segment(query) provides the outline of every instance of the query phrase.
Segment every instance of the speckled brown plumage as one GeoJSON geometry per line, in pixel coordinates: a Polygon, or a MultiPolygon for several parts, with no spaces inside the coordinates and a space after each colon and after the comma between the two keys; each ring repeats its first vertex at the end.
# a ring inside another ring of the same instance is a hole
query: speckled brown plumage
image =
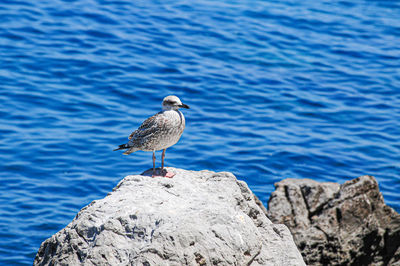
{"type": "Polygon", "coordinates": [[[137,150],[148,151],[154,151],[165,149],[177,143],[183,133],[185,126],[185,119],[182,113],[178,110],[168,110],[160,112],[153,116],[145,120],[139,128],[130,134],[128,145],[129,149],[123,154],[129,154],[137,150]]]}
{"type": "Polygon", "coordinates": [[[127,149],[123,154],[127,155],[139,150],[146,151],[153,151],[153,173],[155,170],[155,156],[154,152],[158,150],[163,150],[162,159],[162,169],[163,171],[165,150],[178,142],[185,128],[185,119],[182,113],[177,109],[182,108],[189,108],[189,106],[182,104],[179,98],[175,96],[168,96],[164,98],[162,105],[164,110],[145,120],[138,129],[131,133],[128,138],[129,139],[128,143],[120,145],[116,150],[127,149]]]}

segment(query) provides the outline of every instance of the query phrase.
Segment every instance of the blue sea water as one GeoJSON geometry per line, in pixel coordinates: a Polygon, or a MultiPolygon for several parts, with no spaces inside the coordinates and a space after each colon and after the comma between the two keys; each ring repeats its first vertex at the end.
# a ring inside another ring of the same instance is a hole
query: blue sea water
{"type": "Polygon", "coordinates": [[[245,180],[260,199],[266,204],[275,182],[285,178],[310,178],[320,181],[342,182],[366,174],[375,175],[387,204],[400,212],[400,1],[310,1],[211,1],[45,0],[1,0],[0,8],[0,265],[31,265],[41,243],[69,223],[78,211],[93,200],[102,198],[126,175],[139,173],[152,167],[151,153],[137,152],[127,157],[111,150],[126,141],[128,136],[144,119],[160,110],[162,98],[170,94],[178,95],[192,109],[183,111],[186,117],[187,127],[179,143],[166,151],[166,166],[195,170],[231,171],[240,179],[245,180]]]}

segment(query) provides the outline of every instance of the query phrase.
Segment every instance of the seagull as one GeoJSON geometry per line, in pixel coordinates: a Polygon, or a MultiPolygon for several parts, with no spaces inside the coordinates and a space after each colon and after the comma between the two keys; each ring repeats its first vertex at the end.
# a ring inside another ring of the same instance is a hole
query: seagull
{"type": "Polygon", "coordinates": [[[177,96],[171,95],[164,98],[162,104],[162,111],[145,120],[138,129],[131,133],[128,138],[129,140],[126,144],[122,144],[113,151],[122,150],[127,150],[122,154],[127,155],[139,150],[146,151],[153,151],[153,170],[152,177],[155,177],[155,151],[163,150],[162,155],[161,174],[166,177],[171,178],[176,174],[168,171],[164,172],[164,161],[166,149],[177,143],[181,136],[185,128],[185,119],[183,114],[178,109],[183,108],[189,109],[188,105],[182,103],[180,99],[177,96]]]}

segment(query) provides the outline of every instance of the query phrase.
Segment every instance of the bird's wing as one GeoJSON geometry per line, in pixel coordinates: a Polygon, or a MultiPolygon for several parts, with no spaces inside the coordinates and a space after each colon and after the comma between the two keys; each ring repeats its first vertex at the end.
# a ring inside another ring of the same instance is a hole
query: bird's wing
{"type": "Polygon", "coordinates": [[[136,130],[134,131],[130,134],[128,138],[129,140],[132,139],[133,135],[134,136],[136,132],[136,130]]]}
{"type": "Polygon", "coordinates": [[[159,130],[164,127],[165,123],[165,118],[162,114],[162,112],[160,112],[145,120],[138,129],[131,133],[129,137],[128,136],[129,140],[133,140],[139,138],[144,138],[148,136],[153,134],[156,130],[159,130]]]}

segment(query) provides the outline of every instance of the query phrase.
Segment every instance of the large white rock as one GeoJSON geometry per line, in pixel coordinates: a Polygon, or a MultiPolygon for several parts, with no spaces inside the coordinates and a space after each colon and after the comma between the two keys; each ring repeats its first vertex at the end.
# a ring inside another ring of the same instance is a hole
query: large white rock
{"type": "Polygon", "coordinates": [[[94,201],[82,209],[68,226],[42,243],[33,265],[244,265],[305,265],[286,226],[272,223],[265,215],[265,209],[255,197],[245,182],[237,180],[233,174],[225,172],[217,173],[209,171],[188,171],[180,169],[168,168],[177,174],[171,179],[158,177],[154,178],[143,175],[126,176],[104,199],[94,201]]]}

